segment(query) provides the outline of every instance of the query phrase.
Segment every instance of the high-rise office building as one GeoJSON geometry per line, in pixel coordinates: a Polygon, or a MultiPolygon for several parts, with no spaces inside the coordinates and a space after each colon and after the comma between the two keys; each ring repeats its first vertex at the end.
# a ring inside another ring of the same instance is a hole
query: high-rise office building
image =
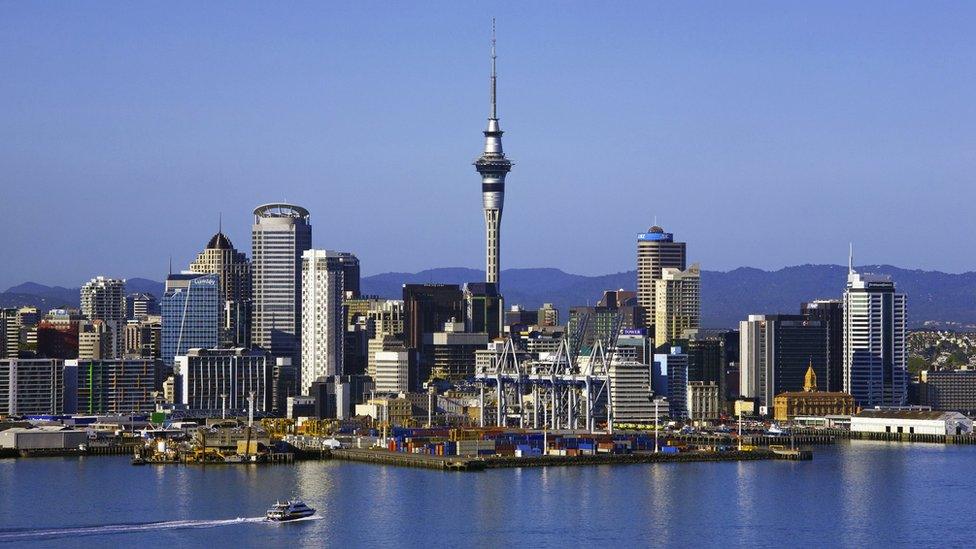
{"type": "Polygon", "coordinates": [[[679,339],[685,339],[688,332],[700,328],[700,269],[698,263],[685,270],[673,268],[662,269],[661,277],[655,281],[655,305],[654,309],[655,345],[659,346],[671,343],[679,339]]]}
{"type": "Polygon", "coordinates": [[[826,329],[827,366],[826,364],[827,377],[820,379],[824,390],[830,392],[843,391],[843,358],[844,354],[843,337],[844,329],[843,302],[839,300],[817,300],[802,304],[801,312],[807,319],[819,321],[826,329]]]}
{"type": "Polygon", "coordinates": [[[343,273],[344,289],[345,296],[350,299],[358,299],[360,296],[360,282],[361,278],[360,267],[360,262],[357,256],[348,252],[337,252],[339,256],[339,261],[343,273]]]}
{"type": "Polygon", "coordinates": [[[446,322],[464,322],[465,310],[465,302],[462,290],[458,285],[438,284],[404,284],[403,288],[404,318],[404,342],[408,349],[417,350],[422,347],[425,333],[433,333],[441,330],[446,322]]]}
{"type": "Polygon", "coordinates": [[[806,372],[811,366],[818,377],[825,377],[827,357],[826,338],[826,327],[816,320],[810,320],[800,315],[750,315],[748,319],[740,322],[740,391],[743,396],[757,400],[760,406],[766,406],[771,414],[775,395],[803,390],[806,372]]]}
{"type": "Polygon", "coordinates": [[[0,359],[9,358],[19,358],[19,322],[18,313],[16,308],[0,308],[0,359]]]}
{"type": "Polygon", "coordinates": [[[495,40],[493,27],[491,48],[490,111],[487,128],[484,132],[485,138],[485,146],[481,156],[473,163],[482,179],[483,208],[486,225],[486,282],[498,284],[500,271],[500,229],[504,202],[505,180],[512,167],[512,162],[505,157],[502,145],[502,134],[497,113],[497,91],[495,40]]]}
{"type": "Polygon", "coordinates": [[[115,279],[98,276],[83,285],[81,289],[81,312],[90,321],[101,320],[110,332],[112,356],[107,358],[122,357],[124,352],[124,337],[123,330],[126,320],[125,280],[115,279]]]}
{"type": "Polygon", "coordinates": [[[440,331],[424,334],[424,344],[421,350],[419,376],[413,390],[420,390],[420,385],[432,378],[453,381],[462,381],[473,378],[475,374],[475,352],[480,349],[485,349],[490,341],[486,333],[473,333],[465,331],[465,324],[458,322],[446,322],[440,331]]]}
{"type": "Polygon", "coordinates": [[[673,420],[679,421],[688,418],[687,394],[688,380],[688,355],[684,353],[682,348],[678,346],[672,346],[668,353],[655,354],[652,372],[652,387],[655,395],[666,396],[668,403],[668,415],[673,420]]]}
{"type": "Polygon", "coordinates": [[[375,380],[375,389],[377,393],[399,394],[410,390],[410,354],[405,350],[397,351],[380,351],[375,354],[375,371],[373,375],[375,380]]]}
{"type": "Polygon", "coordinates": [[[301,330],[301,276],[302,254],[311,247],[312,237],[309,212],[300,206],[280,203],[261,205],[254,210],[254,224],[252,228],[252,344],[268,351],[275,356],[291,358],[293,367],[300,365],[301,330]]]}
{"type": "Polygon", "coordinates": [[[162,318],[161,347],[161,358],[165,366],[172,366],[175,356],[184,354],[191,348],[214,348],[218,346],[219,338],[221,296],[219,286],[219,277],[215,274],[176,274],[167,276],[165,292],[161,302],[162,318]]]}
{"type": "Polygon", "coordinates": [[[85,321],[79,324],[78,345],[78,349],[77,358],[85,360],[105,360],[113,358],[111,330],[102,319],[89,322],[85,321]]]}
{"type": "Polygon", "coordinates": [[[466,306],[466,313],[465,318],[467,331],[473,333],[483,333],[488,335],[489,341],[498,338],[502,334],[503,316],[503,300],[497,289],[497,285],[493,283],[482,283],[474,282],[465,284],[464,289],[464,295],[466,306]]]}
{"type": "Polygon", "coordinates": [[[885,406],[901,406],[906,404],[908,384],[906,334],[907,318],[907,295],[895,292],[895,286],[890,277],[857,273],[851,260],[844,298],[844,369],[843,390],[853,396],[857,404],[862,407],[885,406]]]}
{"type": "Polygon", "coordinates": [[[675,242],[673,233],[665,233],[662,227],[654,225],[645,233],[637,234],[637,291],[638,303],[642,310],[644,325],[650,333],[654,333],[653,326],[656,316],[656,280],[661,278],[663,269],[670,268],[686,270],[686,244],[682,242],[675,242]]]}
{"type": "Polygon", "coordinates": [[[188,272],[202,274],[217,274],[221,301],[220,345],[227,347],[250,347],[250,332],[252,285],[251,265],[245,254],[236,250],[230,240],[222,232],[218,232],[211,238],[206,247],[189,266],[188,272]]]}
{"type": "Polygon", "coordinates": [[[319,379],[343,374],[345,322],[343,311],[343,268],[339,253],[326,250],[306,250],[302,257],[301,356],[301,368],[300,385],[302,394],[306,394],[313,382],[319,379]]]}

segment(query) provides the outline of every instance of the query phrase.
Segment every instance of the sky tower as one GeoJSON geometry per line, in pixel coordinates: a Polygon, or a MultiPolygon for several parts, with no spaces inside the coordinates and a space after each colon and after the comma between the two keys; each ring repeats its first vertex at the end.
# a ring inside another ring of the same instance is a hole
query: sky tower
{"type": "Polygon", "coordinates": [[[490,111],[487,128],[484,132],[485,138],[485,145],[483,153],[474,163],[476,169],[482,178],[483,207],[486,224],[486,283],[499,283],[500,263],[500,229],[504,199],[505,177],[512,167],[512,163],[505,157],[502,146],[502,134],[497,115],[495,29],[494,20],[492,20],[490,95],[490,111]]]}

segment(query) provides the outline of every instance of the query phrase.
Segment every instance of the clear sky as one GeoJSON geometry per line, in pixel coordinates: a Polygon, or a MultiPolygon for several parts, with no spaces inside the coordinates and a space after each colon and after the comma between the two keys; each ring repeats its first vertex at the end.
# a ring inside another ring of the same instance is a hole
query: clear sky
{"type": "Polygon", "coordinates": [[[635,268],[635,235],[657,221],[689,244],[689,256],[707,269],[772,268],[805,263],[845,263],[848,242],[854,240],[859,261],[957,272],[976,269],[972,241],[976,226],[976,4],[961,2],[724,2],[622,3],[520,2],[438,3],[44,2],[2,1],[0,16],[0,289],[25,280],[73,286],[94,275],[163,278],[170,258],[183,269],[217,229],[218,213],[234,245],[249,252],[251,212],[258,203],[289,200],[312,211],[314,246],[357,252],[365,274],[446,266],[483,267],[484,232],[478,176],[471,163],[480,150],[487,111],[490,17],[498,18],[500,114],[507,154],[517,163],[508,180],[503,227],[503,268],[548,266],[583,274],[602,274],[635,268]]]}

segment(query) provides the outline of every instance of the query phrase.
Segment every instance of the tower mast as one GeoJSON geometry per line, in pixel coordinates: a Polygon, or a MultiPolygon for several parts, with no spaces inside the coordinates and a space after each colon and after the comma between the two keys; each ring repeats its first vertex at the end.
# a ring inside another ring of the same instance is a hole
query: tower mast
{"type": "Polygon", "coordinates": [[[490,109],[487,128],[484,132],[485,144],[482,154],[474,163],[476,169],[482,178],[482,186],[483,208],[486,225],[486,282],[498,284],[500,269],[500,227],[504,202],[505,178],[512,167],[512,162],[505,157],[502,146],[502,131],[498,120],[497,109],[497,63],[495,29],[495,22],[493,18],[492,23],[491,50],[490,101],[490,109]]]}

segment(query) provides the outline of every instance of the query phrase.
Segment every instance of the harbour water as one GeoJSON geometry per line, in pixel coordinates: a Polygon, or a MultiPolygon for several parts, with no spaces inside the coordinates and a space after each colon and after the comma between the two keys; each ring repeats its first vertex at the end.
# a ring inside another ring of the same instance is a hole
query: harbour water
{"type": "Polygon", "coordinates": [[[972,547],[976,541],[976,446],[845,441],[832,446],[816,446],[813,462],[769,461],[500,469],[474,473],[448,472],[334,461],[320,461],[268,466],[130,466],[127,457],[0,459],[0,543],[20,547],[113,546],[167,547],[200,546],[462,547],[615,545],[620,546],[852,547],[909,546],[972,547]],[[317,519],[272,525],[259,520],[271,502],[297,494],[319,511],[317,519]]]}

